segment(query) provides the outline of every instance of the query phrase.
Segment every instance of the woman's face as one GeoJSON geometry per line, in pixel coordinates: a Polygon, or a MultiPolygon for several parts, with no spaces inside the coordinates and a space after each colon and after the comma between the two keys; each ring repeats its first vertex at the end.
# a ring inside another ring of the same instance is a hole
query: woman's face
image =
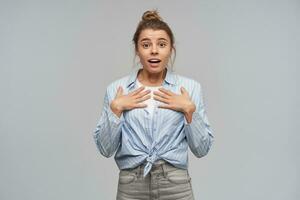
{"type": "Polygon", "coordinates": [[[171,41],[167,33],[163,30],[146,29],[141,32],[138,40],[137,55],[139,56],[141,64],[143,65],[143,69],[150,73],[158,73],[162,72],[165,68],[168,62],[172,52],[172,46],[171,41]]]}

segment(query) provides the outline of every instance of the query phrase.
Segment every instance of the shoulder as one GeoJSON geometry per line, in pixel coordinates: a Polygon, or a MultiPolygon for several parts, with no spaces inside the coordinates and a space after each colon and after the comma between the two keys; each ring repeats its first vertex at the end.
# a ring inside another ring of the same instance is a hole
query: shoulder
{"type": "Polygon", "coordinates": [[[194,102],[198,102],[199,99],[202,98],[203,93],[202,91],[202,87],[199,81],[196,80],[192,78],[177,74],[176,73],[177,80],[177,84],[178,88],[183,87],[185,88],[194,102]]]}
{"type": "Polygon", "coordinates": [[[109,90],[117,89],[118,86],[122,86],[122,87],[126,86],[126,84],[129,78],[129,75],[125,75],[127,76],[124,76],[120,78],[115,80],[108,85],[107,88],[109,90]]]}
{"type": "Polygon", "coordinates": [[[107,95],[111,98],[114,97],[116,93],[119,86],[121,86],[123,89],[124,90],[127,86],[128,81],[130,77],[130,75],[126,75],[113,81],[107,85],[106,90],[107,95]]]}
{"type": "Polygon", "coordinates": [[[181,86],[185,88],[189,94],[189,95],[193,101],[195,103],[198,105],[202,103],[203,95],[202,87],[199,81],[196,80],[192,78],[186,77],[181,75],[177,75],[178,79],[178,86],[181,87],[181,86]]]}
{"type": "Polygon", "coordinates": [[[176,73],[177,81],[178,85],[181,86],[182,86],[189,90],[194,90],[196,88],[201,88],[201,86],[200,82],[192,78],[177,74],[176,73]]]}

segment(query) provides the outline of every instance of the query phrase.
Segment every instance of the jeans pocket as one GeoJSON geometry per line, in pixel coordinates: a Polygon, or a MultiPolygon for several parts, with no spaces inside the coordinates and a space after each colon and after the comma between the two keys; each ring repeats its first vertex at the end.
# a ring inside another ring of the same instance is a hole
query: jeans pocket
{"type": "Polygon", "coordinates": [[[190,182],[191,179],[187,170],[185,169],[179,169],[179,168],[175,170],[167,173],[167,179],[171,182],[177,184],[182,184],[190,182]]]}
{"type": "Polygon", "coordinates": [[[132,172],[128,170],[120,170],[119,175],[119,183],[122,184],[129,184],[133,182],[137,179],[137,176],[135,172],[132,172]]]}

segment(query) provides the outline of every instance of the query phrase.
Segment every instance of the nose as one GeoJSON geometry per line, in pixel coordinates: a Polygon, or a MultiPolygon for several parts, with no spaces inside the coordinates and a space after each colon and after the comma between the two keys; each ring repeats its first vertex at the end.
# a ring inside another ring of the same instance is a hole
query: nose
{"type": "Polygon", "coordinates": [[[157,48],[157,46],[155,45],[153,45],[151,50],[151,54],[157,54],[158,53],[157,48]]]}

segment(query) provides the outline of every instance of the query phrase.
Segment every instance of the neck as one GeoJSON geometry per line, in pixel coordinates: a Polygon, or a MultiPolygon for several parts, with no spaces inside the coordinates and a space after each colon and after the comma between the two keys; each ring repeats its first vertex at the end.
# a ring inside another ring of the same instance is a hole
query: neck
{"type": "Polygon", "coordinates": [[[159,73],[155,73],[155,74],[150,73],[143,69],[142,68],[138,74],[138,79],[143,85],[148,86],[160,86],[162,84],[164,79],[166,75],[167,69],[165,69],[159,73]]]}

